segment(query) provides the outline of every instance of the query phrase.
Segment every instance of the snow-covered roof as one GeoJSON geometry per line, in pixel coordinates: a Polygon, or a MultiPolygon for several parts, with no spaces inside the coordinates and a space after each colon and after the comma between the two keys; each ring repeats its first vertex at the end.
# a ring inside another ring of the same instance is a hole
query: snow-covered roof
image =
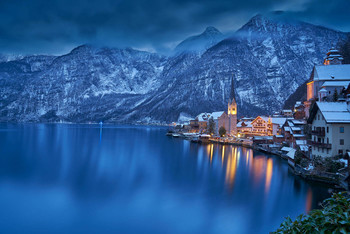
{"type": "Polygon", "coordinates": [[[300,120],[295,119],[291,120],[293,124],[298,125],[298,124],[302,125],[306,124],[306,121],[304,120],[300,120]]]}
{"type": "Polygon", "coordinates": [[[291,127],[295,126],[294,125],[293,121],[291,119],[289,122],[288,120],[288,125],[291,127]]]}
{"type": "Polygon", "coordinates": [[[317,105],[319,109],[323,115],[327,123],[350,123],[350,112],[347,108],[347,104],[344,102],[317,102],[317,105]]]}
{"type": "Polygon", "coordinates": [[[350,79],[347,81],[327,81],[323,83],[322,87],[343,87],[347,88],[348,87],[350,83],[350,79]]]}
{"type": "Polygon", "coordinates": [[[307,145],[307,141],[305,140],[296,140],[296,144],[299,145],[307,145]]]}
{"type": "Polygon", "coordinates": [[[275,124],[277,124],[281,126],[286,122],[287,118],[279,118],[273,117],[272,119],[272,123],[275,124]]]}
{"type": "Polygon", "coordinates": [[[299,127],[291,127],[291,130],[294,131],[301,131],[301,128],[299,127]]]}
{"type": "Polygon", "coordinates": [[[281,111],[289,113],[293,112],[291,111],[293,110],[286,109],[281,111]]]}
{"type": "Polygon", "coordinates": [[[275,135],[276,138],[284,138],[284,136],[282,135],[275,135]]]}
{"type": "Polygon", "coordinates": [[[284,129],[284,131],[289,132],[290,132],[290,127],[285,126],[284,129]]]}
{"type": "Polygon", "coordinates": [[[199,120],[197,121],[208,121],[211,116],[211,114],[209,113],[202,113],[200,114],[195,118],[199,120]]]}
{"type": "Polygon", "coordinates": [[[219,112],[215,112],[211,113],[211,118],[212,116],[214,120],[219,118],[220,117],[221,117],[224,112],[225,111],[217,111],[219,112]]]}
{"type": "Polygon", "coordinates": [[[295,149],[291,149],[287,154],[288,157],[292,159],[294,159],[294,158],[296,151],[295,149]]]}
{"type": "Polygon", "coordinates": [[[322,88],[319,92],[327,93],[328,91],[324,88],[322,88]]]}
{"type": "Polygon", "coordinates": [[[350,80],[350,64],[345,64],[343,65],[323,65],[315,66],[314,75],[314,80],[350,80]]]}
{"type": "Polygon", "coordinates": [[[293,134],[294,139],[295,138],[298,138],[301,137],[299,138],[304,137],[306,136],[303,134],[293,134]]]}
{"type": "Polygon", "coordinates": [[[282,146],[281,151],[287,151],[288,152],[294,148],[287,147],[283,147],[282,146]]]}
{"type": "Polygon", "coordinates": [[[241,122],[237,123],[237,127],[245,127],[249,128],[250,127],[251,129],[252,125],[251,123],[253,122],[250,121],[244,121],[246,122],[242,121],[239,121],[241,122]],[[244,124],[247,126],[242,126],[243,122],[244,124]]]}

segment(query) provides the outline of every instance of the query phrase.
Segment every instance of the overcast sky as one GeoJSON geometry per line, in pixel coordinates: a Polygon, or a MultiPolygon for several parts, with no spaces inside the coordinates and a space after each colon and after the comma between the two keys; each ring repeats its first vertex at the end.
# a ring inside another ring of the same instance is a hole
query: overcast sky
{"type": "Polygon", "coordinates": [[[73,48],[82,44],[94,44],[99,46],[120,47],[130,46],[134,48],[160,52],[167,52],[182,40],[189,36],[200,33],[208,26],[214,26],[224,33],[238,29],[252,17],[258,13],[263,13],[279,10],[287,11],[299,19],[343,31],[350,31],[350,0],[209,0],[176,1],[172,0],[53,0],[0,0],[0,53],[23,54],[61,54],[69,52],[73,48]]]}

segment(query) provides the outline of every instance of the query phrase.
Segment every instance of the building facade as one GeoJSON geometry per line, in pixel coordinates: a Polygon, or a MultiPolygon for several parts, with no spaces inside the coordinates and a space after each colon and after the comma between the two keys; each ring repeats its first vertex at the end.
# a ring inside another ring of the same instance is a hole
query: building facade
{"type": "Polygon", "coordinates": [[[308,118],[308,123],[311,124],[312,130],[312,134],[310,142],[312,153],[312,157],[329,157],[339,155],[344,155],[350,151],[350,95],[346,102],[316,102],[311,110],[309,120],[308,118]]]}
{"type": "Polygon", "coordinates": [[[350,81],[350,64],[342,64],[343,59],[338,50],[332,49],[327,53],[327,56],[324,61],[323,65],[318,65],[314,67],[310,76],[309,82],[307,84],[307,100],[304,102],[306,119],[309,117],[309,112],[311,105],[314,101],[322,101],[328,96],[333,96],[335,91],[339,94],[348,85],[350,81]]]}

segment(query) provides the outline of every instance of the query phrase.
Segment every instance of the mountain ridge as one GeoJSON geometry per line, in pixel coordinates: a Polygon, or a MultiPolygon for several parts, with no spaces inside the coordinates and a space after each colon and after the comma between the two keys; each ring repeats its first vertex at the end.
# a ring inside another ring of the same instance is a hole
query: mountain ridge
{"type": "MultiPolygon", "coordinates": [[[[174,55],[168,56],[127,48],[122,49],[118,48],[95,47],[90,45],[83,45],[73,49],[70,53],[60,56],[33,56],[0,63],[0,121],[39,122],[97,122],[101,121],[121,123],[162,123],[175,121],[181,116],[195,116],[202,112],[226,110],[229,94],[230,80],[233,75],[235,85],[239,116],[248,115],[268,114],[283,107],[284,102],[302,84],[306,81],[314,64],[320,64],[325,54],[333,44],[345,39],[347,34],[339,31],[301,23],[290,24],[269,19],[264,16],[257,16],[249,21],[234,34],[219,40],[209,47],[201,50],[180,51],[174,55]]],[[[218,34],[217,29],[209,27],[203,33],[218,34]]]]}

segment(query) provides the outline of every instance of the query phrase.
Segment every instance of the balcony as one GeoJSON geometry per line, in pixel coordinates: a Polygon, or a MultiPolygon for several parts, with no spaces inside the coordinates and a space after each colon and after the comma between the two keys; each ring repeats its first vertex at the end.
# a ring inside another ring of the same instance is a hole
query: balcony
{"type": "Polygon", "coordinates": [[[318,142],[316,142],[308,140],[308,144],[313,146],[322,148],[331,149],[332,147],[332,145],[330,144],[318,142]]]}
{"type": "Polygon", "coordinates": [[[319,137],[324,137],[325,135],[325,131],[323,130],[313,130],[312,133],[312,135],[321,136],[319,137]]]}

